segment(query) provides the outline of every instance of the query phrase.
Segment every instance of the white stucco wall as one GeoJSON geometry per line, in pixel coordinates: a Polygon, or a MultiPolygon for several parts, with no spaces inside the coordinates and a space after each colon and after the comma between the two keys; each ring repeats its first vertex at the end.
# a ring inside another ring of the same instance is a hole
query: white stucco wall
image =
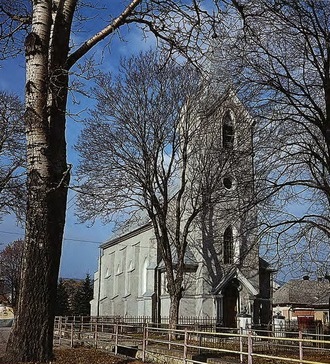
{"type": "Polygon", "coordinates": [[[91,304],[91,309],[92,315],[99,315],[103,316],[112,315],[151,315],[151,302],[143,303],[143,301],[151,301],[147,296],[152,292],[154,285],[154,274],[153,269],[156,265],[156,245],[153,237],[153,233],[152,229],[146,229],[140,233],[132,234],[128,234],[126,239],[115,239],[111,242],[103,244],[101,258],[99,265],[99,270],[95,273],[94,280],[94,297],[91,304]]]}

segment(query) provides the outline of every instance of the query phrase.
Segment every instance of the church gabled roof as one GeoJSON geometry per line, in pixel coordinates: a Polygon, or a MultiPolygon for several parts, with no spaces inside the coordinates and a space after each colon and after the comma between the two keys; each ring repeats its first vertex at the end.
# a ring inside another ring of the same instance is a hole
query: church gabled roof
{"type": "Polygon", "coordinates": [[[219,294],[227,285],[232,279],[236,278],[247,290],[250,294],[256,296],[259,292],[237,267],[233,267],[224,277],[215,288],[212,293],[215,294],[219,294]]]}
{"type": "Polygon", "coordinates": [[[114,236],[100,246],[103,250],[104,249],[117,244],[141,233],[148,230],[152,229],[152,225],[150,221],[146,223],[125,233],[121,234],[117,234],[117,236],[114,236]]]}

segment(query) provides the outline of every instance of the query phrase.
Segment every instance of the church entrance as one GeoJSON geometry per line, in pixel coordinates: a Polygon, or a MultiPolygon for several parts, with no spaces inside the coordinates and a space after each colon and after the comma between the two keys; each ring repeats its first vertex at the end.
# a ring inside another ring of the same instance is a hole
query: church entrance
{"type": "Polygon", "coordinates": [[[239,295],[237,286],[236,282],[231,282],[224,288],[222,292],[223,294],[223,323],[224,327],[228,327],[235,328],[237,327],[237,315],[238,299],[239,295]]]}

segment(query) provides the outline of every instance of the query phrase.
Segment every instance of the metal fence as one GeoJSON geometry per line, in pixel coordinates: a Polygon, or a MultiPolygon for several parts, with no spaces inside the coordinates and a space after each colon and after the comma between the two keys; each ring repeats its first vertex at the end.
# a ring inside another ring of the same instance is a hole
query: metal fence
{"type": "Polygon", "coordinates": [[[67,318],[57,318],[55,322],[54,341],[55,345],[68,345],[72,347],[80,345],[98,347],[110,350],[117,354],[121,353],[133,357],[138,357],[145,361],[159,361],[160,356],[163,363],[165,358],[178,360],[184,363],[213,363],[220,359],[229,360],[234,360],[241,363],[256,364],[266,359],[270,359],[276,361],[307,364],[320,363],[330,363],[330,336],[324,335],[299,332],[281,332],[228,329],[224,329],[220,332],[200,331],[187,328],[183,330],[172,330],[162,327],[155,327],[148,322],[131,323],[113,322],[109,319],[95,318],[84,318],[79,319],[67,318]]]}
{"type": "MultiPolygon", "coordinates": [[[[56,317],[54,322],[57,322],[60,318],[63,322],[79,324],[84,323],[94,323],[98,322],[118,324],[139,325],[147,325],[151,326],[156,327],[168,328],[169,324],[169,317],[162,317],[161,322],[155,324],[150,316],[82,316],[67,316],[65,317],[56,317]]],[[[177,327],[179,329],[191,329],[203,331],[210,331],[212,332],[217,330],[217,322],[215,318],[205,317],[182,316],[179,319],[177,327]]]]}
{"type": "MultiPolygon", "coordinates": [[[[78,323],[83,322],[103,322],[123,324],[148,324],[151,326],[168,328],[169,318],[167,317],[162,317],[160,323],[153,323],[151,316],[121,316],[116,316],[68,316],[64,318],[67,322],[74,322],[78,323]]],[[[219,328],[216,318],[210,317],[183,316],[179,317],[178,326],[179,329],[192,328],[203,331],[217,331],[219,328]]],[[[282,329],[288,332],[296,332],[301,331],[311,333],[330,334],[330,326],[324,324],[320,321],[312,321],[307,325],[300,325],[297,320],[285,320],[282,329]]],[[[262,328],[254,327],[255,330],[264,330],[268,331],[275,330],[274,326],[271,322],[267,326],[262,328]]],[[[55,320],[60,319],[57,316],[55,320]]]]}

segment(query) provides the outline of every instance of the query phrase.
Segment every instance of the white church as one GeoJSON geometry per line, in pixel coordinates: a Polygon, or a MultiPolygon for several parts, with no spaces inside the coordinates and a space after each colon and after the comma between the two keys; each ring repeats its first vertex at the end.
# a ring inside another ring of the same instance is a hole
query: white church
{"type": "MultiPolygon", "coordinates": [[[[227,327],[237,327],[237,318],[244,315],[250,317],[254,326],[266,326],[271,319],[272,270],[267,262],[259,257],[259,246],[256,236],[256,213],[253,205],[254,190],[253,144],[252,139],[253,121],[234,94],[228,90],[219,94],[213,93],[198,115],[206,130],[210,130],[212,149],[215,144],[220,158],[226,158],[226,168],[224,168],[219,188],[222,198],[203,213],[192,231],[185,258],[185,275],[183,295],[180,304],[179,316],[208,317],[216,319],[217,325],[227,327]]],[[[94,277],[94,297],[91,303],[91,316],[146,316],[151,318],[153,322],[161,322],[162,318],[169,316],[169,295],[166,288],[166,273],[157,244],[152,224],[147,221],[120,235],[115,236],[101,245],[98,269],[94,277]]],[[[206,138],[204,147],[208,147],[206,138]]]]}

